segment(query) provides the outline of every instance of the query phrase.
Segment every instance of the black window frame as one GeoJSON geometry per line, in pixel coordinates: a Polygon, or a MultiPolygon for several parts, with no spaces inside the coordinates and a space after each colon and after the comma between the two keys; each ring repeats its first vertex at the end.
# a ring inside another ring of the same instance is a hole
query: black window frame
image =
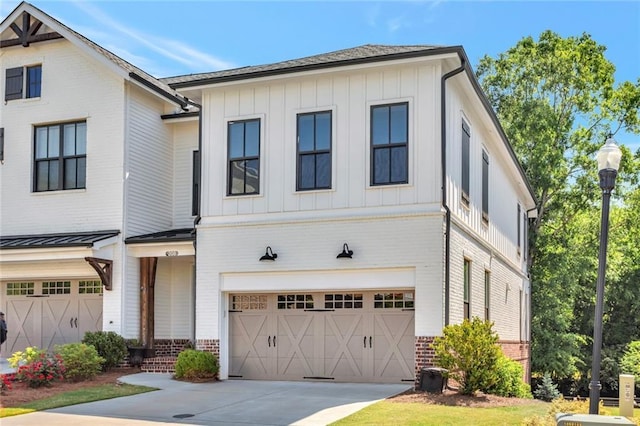
{"type": "Polygon", "coordinates": [[[464,258],[463,271],[463,319],[471,320],[470,311],[471,287],[471,281],[472,273],[471,275],[472,267],[472,263],[470,259],[464,258]]]}
{"type": "Polygon", "coordinates": [[[46,192],[70,190],[86,189],[87,153],[87,122],[82,120],[38,126],[34,126],[33,149],[33,180],[32,187],[33,192],[46,192]],[[65,127],[73,124],[76,133],[74,139],[74,154],[65,154],[65,127]],[[39,129],[47,129],[47,156],[39,157],[38,142],[39,129]],[[58,150],[57,154],[49,155],[49,129],[58,128],[58,150]],[[80,154],[77,153],[77,129],[80,124],[84,124],[84,153],[80,154]],[[39,183],[40,173],[44,172],[40,169],[40,165],[47,163],[47,170],[46,189],[41,189],[39,183]],[[72,162],[75,164],[75,172],[74,185],[67,185],[67,172],[72,162]],[[53,163],[57,163],[57,185],[52,186],[52,176],[50,168],[53,163]],[[82,166],[77,164],[82,161],[82,166]],[[77,172],[81,170],[81,175],[77,172]]]}
{"type": "Polygon", "coordinates": [[[307,191],[328,189],[332,189],[332,155],[333,137],[332,133],[333,129],[333,111],[329,110],[317,111],[297,114],[296,119],[296,157],[297,161],[296,176],[296,191],[307,191]],[[313,143],[314,149],[306,151],[301,151],[300,144],[300,118],[309,116],[313,116],[313,143]],[[329,114],[329,149],[317,149],[317,116],[329,114]],[[328,185],[322,185],[318,184],[318,157],[329,155],[328,181],[328,185]],[[309,187],[303,187],[303,157],[313,157],[313,176],[314,184],[309,187]]]}
{"type": "Polygon", "coordinates": [[[200,174],[200,150],[194,150],[192,154],[192,205],[191,212],[192,216],[196,216],[199,214],[200,174]]]}
{"type": "Polygon", "coordinates": [[[485,269],[484,276],[484,312],[486,322],[490,319],[490,310],[491,302],[490,304],[491,294],[491,272],[485,269]]]}
{"type": "Polygon", "coordinates": [[[483,149],[482,154],[482,213],[482,219],[486,224],[489,220],[489,157],[487,152],[483,149]]]}
{"type": "Polygon", "coordinates": [[[409,102],[398,102],[394,103],[371,105],[370,110],[370,186],[399,185],[408,183],[409,171],[409,102]],[[381,144],[374,144],[374,111],[387,107],[388,111],[387,120],[389,132],[387,139],[389,142],[381,144]],[[404,126],[405,140],[402,142],[393,142],[391,137],[392,131],[391,120],[392,108],[401,106],[405,108],[405,115],[404,126]],[[383,151],[388,151],[389,162],[388,180],[378,182],[376,179],[376,154],[383,151]],[[394,150],[402,149],[403,147],[405,152],[403,160],[404,172],[401,179],[391,179],[394,174],[393,167],[392,154],[394,150]]]}
{"type": "Polygon", "coordinates": [[[470,127],[463,118],[461,128],[461,197],[464,204],[468,207],[470,200],[470,140],[471,136],[470,127]]]}
{"type": "Polygon", "coordinates": [[[227,196],[235,196],[256,195],[260,195],[260,158],[262,131],[260,118],[250,118],[252,119],[234,120],[227,122],[227,196]],[[232,137],[231,126],[243,124],[243,156],[231,157],[232,148],[231,150],[232,137]],[[257,123],[258,127],[257,136],[257,155],[244,155],[247,146],[246,133],[246,127],[247,123],[257,123]],[[242,167],[243,172],[244,192],[233,192],[233,171],[234,173],[233,163],[239,163],[242,162],[246,163],[242,167]],[[247,170],[246,161],[257,161],[257,183],[254,191],[247,191],[247,170]]]}
{"type": "Polygon", "coordinates": [[[5,101],[21,99],[27,99],[40,98],[42,89],[42,64],[23,66],[5,69],[5,101]]]}
{"type": "Polygon", "coordinates": [[[522,248],[521,249],[522,242],[521,233],[522,235],[521,222],[521,216],[522,208],[520,204],[517,204],[517,235],[517,255],[520,256],[522,248]]]}

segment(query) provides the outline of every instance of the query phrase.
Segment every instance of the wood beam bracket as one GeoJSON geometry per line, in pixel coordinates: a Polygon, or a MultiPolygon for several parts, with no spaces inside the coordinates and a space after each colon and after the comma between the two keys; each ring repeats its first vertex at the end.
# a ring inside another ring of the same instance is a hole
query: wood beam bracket
{"type": "Polygon", "coordinates": [[[105,290],[112,291],[112,268],[113,260],[102,259],[93,257],[85,257],[85,261],[86,261],[95,269],[99,276],[104,286],[105,290]]]}
{"type": "Polygon", "coordinates": [[[35,20],[32,26],[31,16],[28,12],[23,12],[22,17],[22,26],[20,26],[14,22],[9,25],[17,37],[12,39],[0,41],[0,48],[12,46],[21,45],[24,47],[29,47],[30,43],[50,40],[62,38],[60,34],[54,31],[47,33],[37,34],[43,24],[39,21],[35,20]]]}

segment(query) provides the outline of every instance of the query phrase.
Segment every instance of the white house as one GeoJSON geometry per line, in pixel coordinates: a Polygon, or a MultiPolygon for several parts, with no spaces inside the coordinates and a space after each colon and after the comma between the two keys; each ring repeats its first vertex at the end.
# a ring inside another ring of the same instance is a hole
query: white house
{"type": "MultiPolygon", "coordinates": [[[[109,289],[91,296],[101,308],[92,328],[116,331],[126,337],[139,337],[159,355],[175,355],[186,339],[220,356],[220,378],[394,382],[415,381],[420,368],[432,364],[431,342],[446,326],[474,316],[493,320],[505,352],[528,367],[529,353],[530,287],[527,268],[527,212],[535,206],[532,192],[503,131],[476,80],[462,47],[368,45],[279,63],[156,80],[24,2],[1,23],[0,52],[7,96],[13,69],[21,67],[27,77],[32,67],[41,66],[40,93],[32,98],[26,79],[20,97],[4,102],[0,124],[4,131],[4,162],[0,167],[2,191],[0,305],[7,311],[11,336],[24,306],[41,305],[41,319],[53,304],[83,304],[84,294],[50,293],[50,287],[98,288],[99,275],[84,258],[99,258],[97,271],[110,271],[109,289]],[[65,135],[67,123],[86,129],[85,173],[82,186],[40,188],[40,161],[68,161],[64,154],[40,158],[41,133],[57,125],[65,135]],[[89,242],[69,250],[63,242],[81,231],[89,242]],[[57,232],[52,248],[38,238],[57,232]]],[[[70,317],[61,315],[57,324],[67,327],[70,317]]],[[[26,345],[13,337],[12,349],[26,345]]]]}

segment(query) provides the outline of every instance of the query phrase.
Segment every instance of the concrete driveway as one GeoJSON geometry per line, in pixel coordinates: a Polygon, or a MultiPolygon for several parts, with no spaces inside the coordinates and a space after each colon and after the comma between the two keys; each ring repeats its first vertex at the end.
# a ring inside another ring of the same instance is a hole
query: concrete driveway
{"type": "Polygon", "coordinates": [[[307,382],[253,381],[230,380],[219,382],[197,384],[175,381],[167,374],[142,373],[122,377],[123,382],[160,388],[161,390],[137,395],[38,412],[2,419],[2,426],[62,425],[66,426],[87,425],[148,425],[161,424],[165,426],[174,424],[215,425],[325,425],[347,416],[377,401],[402,392],[410,388],[412,384],[379,384],[307,382]]]}

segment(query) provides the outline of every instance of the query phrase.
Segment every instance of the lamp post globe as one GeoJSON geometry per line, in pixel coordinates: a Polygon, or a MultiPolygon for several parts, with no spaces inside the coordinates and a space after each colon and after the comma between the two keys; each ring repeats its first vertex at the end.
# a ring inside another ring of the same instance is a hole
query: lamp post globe
{"type": "Polygon", "coordinates": [[[604,295],[606,268],[606,258],[608,238],[610,195],[615,186],[615,182],[622,155],[621,151],[610,134],[605,143],[600,149],[597,156],[600,184],[602,192],[602,203],[601,226],[599,255],[594,323],[593,349],[591,379],[589,386],[590,394],[590,414],[598,414],[601,385],[599,379],[600,373],[604,295]]]}

